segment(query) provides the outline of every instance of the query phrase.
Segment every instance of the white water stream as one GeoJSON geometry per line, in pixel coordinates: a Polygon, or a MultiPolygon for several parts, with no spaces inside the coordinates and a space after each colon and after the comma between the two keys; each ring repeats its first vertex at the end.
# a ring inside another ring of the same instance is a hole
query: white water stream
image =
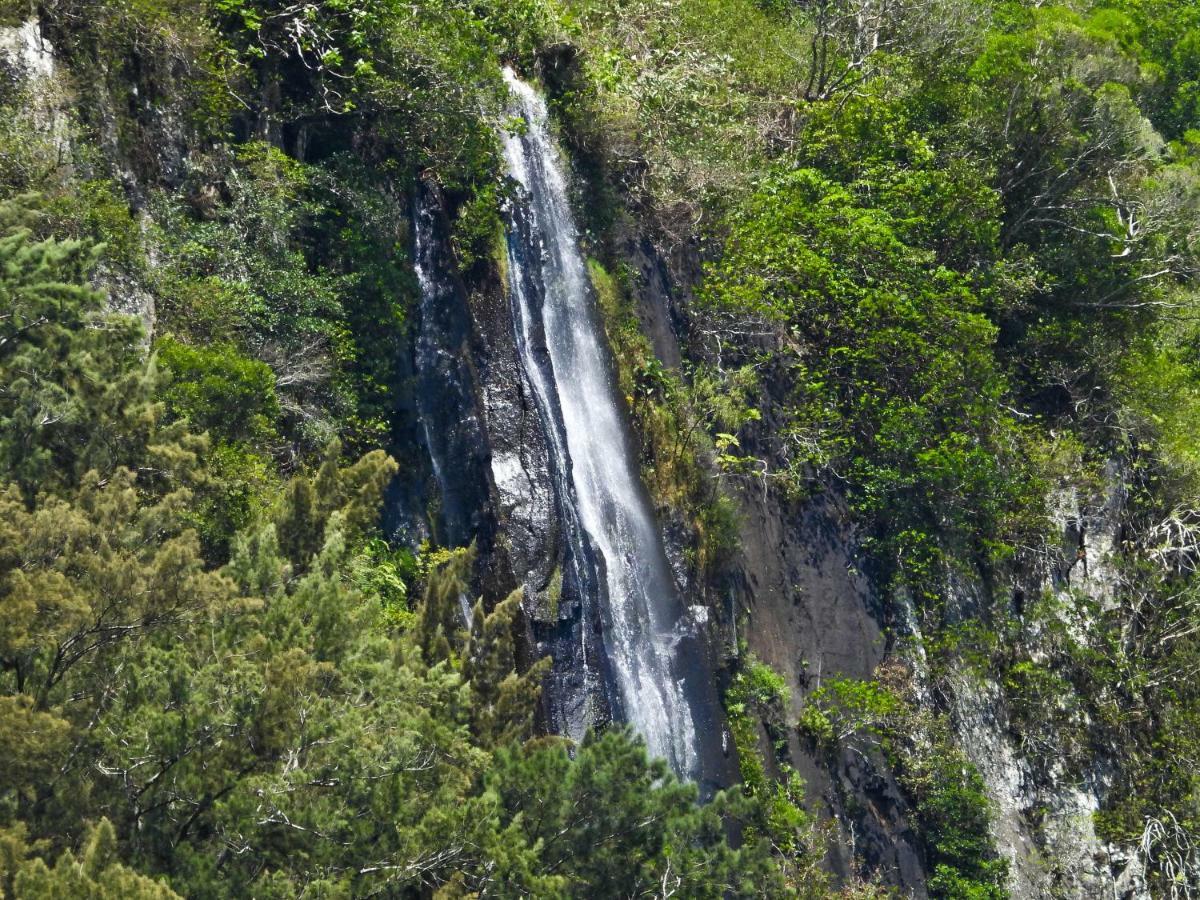
{"type": "MultiPolygon", "coordinates": [[[[527,123],[524,132],[504,134],[503,149],[511,175],[523,190],[515,202],[521,205],[526,227],[518,229],[510,216],[508,240],[509,287],[516,311],[518,348],[544,420],[560,411],[562,430],[549,421],[545,430],[554,445],[557,467],[568,466],[579,521],[585,534],[570,534],[573,542],[590,541],[603,560],[605,641],[627,721],[643,736],[652,755],[665,757],[680,776],[697,777],[699,766],[694,715],[677,658],[684,627],[682,604],[675,588],[653,512],[640,478],[613,380],[612,369],[570,207],[564,168],[549,131],[546,104],[537,91],[506,69],[505,76],[513,96],[514,110],[527,123]]],[[[583,547],[576,547],[576,559],[590,556],[583,547]]]]}

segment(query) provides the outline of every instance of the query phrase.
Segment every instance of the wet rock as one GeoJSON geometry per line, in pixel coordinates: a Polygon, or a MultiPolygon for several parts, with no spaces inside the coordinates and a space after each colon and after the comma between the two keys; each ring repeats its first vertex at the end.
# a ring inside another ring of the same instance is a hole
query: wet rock
{"type": "Polygon", "coordinates": [[[431,463],[439,498],[435,518],[437,537],[442,545],[454,547],[475,543],[480,554],[485,558],[493,552],[497,529],[491,467],[492,449],[483,425],[479,384],[472,353],[472,323],[464,289],[456,274],[456,266],[445,239],[448,229],[441,196],[433,184],[419,184],[413,207],[414,260],[420,288],[414,344],[414,366],[416,410],[421,434],[431,463]]]}

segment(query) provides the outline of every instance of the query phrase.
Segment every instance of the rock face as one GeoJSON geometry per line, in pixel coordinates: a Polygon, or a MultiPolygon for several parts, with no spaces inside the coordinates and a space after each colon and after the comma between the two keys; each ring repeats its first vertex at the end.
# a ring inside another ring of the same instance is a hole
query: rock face
{"type": "Polygon", "coordinates": [[[53,49],[42,33],[40,22],[36,19],[31,19],[18,26],[10,27],[0,27],[0,56],[4,57],[6,65],[12,68],[20,77],[31,80],[50,79],[55,75],[56,68],[53,53],[53,49]]]}
{"type": "MultiPolygon", "coordinates": [[[[543,690],[543,726],[555,732],[579,735],[612,719],[611,680],[595,681],[593,660],[603,657],[602,624],[563,532],[574,512],[568,486],[556,476],[544,420],[517,348],[513,308],[498,271],[472,293],[457,278],[447,239],[448,229],[440,195],[428,184],[420,189],[415,208],[414,246],[422,297],[413,350],[414,408],[419,440],[427,447],[437,496],[422,504],[435,512],[442,544],[477,543],[480,574],[494,596],[519,585],[523,590],[523,610],[529,653],[555,660],[543,690]]],[[[410,510],[403,518],[411,534],[418,530],[419,503],[412,500],[421,488],[398,489],[396,505],[410,510]]]]}
{"type": "MultiPolygon", "coordinates": [[[[863,562],[844,507],[830,494],[794,504],[755,484],[739,492],[742,515],[741,552],[735,585],[739,613],[744,614],[746,646],[785,678],[791,693],[790,723],[796,722],[806,696],[831,677],[870,679],[887,652],[878,599],[862,568],[863,562]]],[[[867,868],[912,896],[925,896],[925,876],[916,838],[908,822],[904,798],[882,758],[848,749],[833,757],[811,755],[793,728],[788,755],[807,784],[809,801],[820,815],[833,819],[841,838],[827,863],[843,878],[855,871],[852,854],[867,868]]]]}
{"type": "Polygon", "coordinates": [[[1112,897],[1127,900],[1149,897],[1139,862],[1122,849],[1103,843],[1095,833],[1093,818],[1107,789],[1105,771],[1095,766],[1080,780],[1070,775],[1061,760],[1030,760],[1018,754],[1008,726],[1006,703],[997,685],[960,674],[953,679],[953,719],[960,746],[980,771],[995,809],[994,831],[998,849],[1010,862],[1012,896],[1021,898],[1112,897]],[[1036,819],[1042,820],[1038,829],[1032,826],[1036,819]]]}
{"type": "Polygon", "coordinates": [[[41,22],[34,17],[18,26],[0,27],[0,96],[14,92],[24,106],[20,125],[30,133],[31,144],[40,143],[43,147],[39,164],[49,171],[60,170],[68,174],[72,166],[70,122],[71,96],[60,73],[52,44],[43,32],[41,22]]]}
{"type": "MultiPolygon", "coordinates": [[[[1093,758],[1082,773],[1069,771],[1064,752],[1055,754],[1053,746],[1026,751],[1017,744],[1006,697],[999,685],[962,670],[952,678],[951,711],[958,742],[981,773],[995,810],[995,837],[999,850],[1010,862],[1014,897],[1149,897],[1140,862],[1126,850],[1100,841],[1092,820],[1111,788],[1111,761],[1093,758]]],[[[1066,628],[1083,636],[1094,624],[1080,598],[1090,599],[1101,610],[1115,603],[1119,583],[1115,562],[1126,504],[1126,474],[1117,460],[1107,463],[1100,496],[1088,499],[1077,486],[1060,487],[1047,498],[1053,529],[1061,538],[1039,560],[992,589],[992,596],[1017,598],[1047,596],[1056,600],[1066,628]]],[[[987,601],[987,590],[978,582],[962,581],[951,583],[951,606],[972,609],[987,601]]]]}
{"type": "Polygon", "coordinates": [[[482,419],[479,386],[472,351],[473,325],[461,283],[454,277],[455,265],[444,238],[447,231],[440,194],[432,184],[420,183],[413,204],[413,259],[419,285],[418,312],[414,338],[414,393],[417,417],[439,494],[435,516],[439,541],[446,546],[462,546],[474,541],[485,557],[493,551],[497,530],[489,444],[482,419]]]}
{"type": "MultiPolygon", "coordinates": [[[[881,628],[883,612],[859,566],[854,537],[836,500],[827,496],[790,508],[766,492],[745,491],[741,497],[744,519],[739,601],[747,615],[747,646],[786,677],[796,712],[821,677],[871,678],[886,651],[912,657],[912,649],[886,647],[881,628]]],[[[999,852],[1010,861],[1012,896],[1023,898],[1091,897],[1148,898],[1140,864],[1126,849],[1107,845],[1096,836],[1092,818],[1106,797],[1111,779],[1103,761],[1094,762],[1083,774],[1069,772],[1061,757],[1022,748],[1011,724],[1007,698],[1000,686],[963,667],[943,680],[940,705],[948,710],[957,742],[981,774],[994,811],[994,836],[999,852]]],[[[1087,503],[1075,488],[1063,488],[1049,499],[1062,546],[1052,546],[1037,564],[1027,565],[1005,582],[990,586],[958,574],[946,574],[947,605],[964,618],[990,608],[997,598],[1056,595],[1067,609],[1079,609],[1078,594],[1092,598],[1100,606],[1113,602],[1118,581],[1112,559],[1119,542],[1124,502],[1124,474],[1115,462],[1108,466],[1104,496],[1087,503]]],[[[879,761],[847,754],[835,759],[816,759],[793,743],[791,757],[828,814],[836,820],[843,840],[842,857],[829,860],[836,872],[850,870],[845,854],[852,844],[858,859],[909,894],[924,896],[925,873],[919,845],[907,824],[905,803],[886,767],[879,761]]],[[[893,610],[892,635],[916,634],[915,618],[893,610]]],[[[920,658],[910,658],[919,683],[925,681],[920,658]]],[[[1091,623],[1074,617],[1067,626],[1085,630],[1091,623]]]]}

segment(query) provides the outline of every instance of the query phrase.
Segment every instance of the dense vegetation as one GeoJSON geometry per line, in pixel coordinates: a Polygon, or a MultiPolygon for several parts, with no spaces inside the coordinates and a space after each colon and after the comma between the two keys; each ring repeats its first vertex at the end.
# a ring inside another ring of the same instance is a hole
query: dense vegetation
{"type": "Polygon", "coordinates": [[[446,0],[282,3],[272,0],[0,0],[0,25],[38,16],[60,68],[48,81],[0,65],[0,890],[4,896],[634,896],[827,895],[819,862],[827,835],[787,757],[788,740],[803,739],[818,760],[848,749],[885,760],[902,788],[936,897],[1003,897],[1008,872],[991,839],[989,801],[938,700],[951,678],[1000,684],[1017,742],[1047,777],[1077,777],[1098,757],[1114,774],[1096,825],[1102,838],[1141,853],[1149,880],[1162,892],[1200,891],[1200,593],[1200,364],[1195,277],[1200,267],[1200,7],[1189,0],[446,0]],[[748,653],[731,663],[726,703],[744,785],[704,805],[619,728],[574,747],[534,732],[542,664],[525,665],[516,597],[484,597],[463,629],[458,598],[472,589],[469,549],[392,546],[378,529],[382,496],[406,448],[404,351],[415,292],[406,222],[417,177],[437,181],[448,202],[459,274],[472,289],[497,281],[505,62],[542,78],[576,170],[585,243],[652,494],[687,526],[697,580],[716,580],[736,547],[735,492],[750,484],[799,501],[823,490],[846,497],[898,635],[897,663],[871,681],[827,680],[789,723],[787,685],[748,653]],[[683,368],[666,370],[636,324],[621,247],[631,232],[649,239],[682,282],[683,368]],[[1051,501],[1068,489],[1097,509],[1117,490],[1128,496],[1105,601],[1069,588],[1077,548],[1055,546],[1051,501]],[[968,604],[951,587],[969,578],[996,588],[1063,563],[1065,587],[1015,602],[1007,589],[968,604]]]}

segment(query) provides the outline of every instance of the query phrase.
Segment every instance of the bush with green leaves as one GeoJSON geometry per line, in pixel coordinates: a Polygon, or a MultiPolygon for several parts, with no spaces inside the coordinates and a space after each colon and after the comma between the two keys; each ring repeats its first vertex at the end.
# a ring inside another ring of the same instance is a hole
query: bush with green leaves
{"type": "Polygon", "coordinates": [[[162,393],[169,416],[186,420],[194,430],[210,433],[213,439],[230,443],[247,442],[269,447],[275,437],[275,422],[281,411],[275,391],[275,375],[266,363],[248,358],[229,345],[191,346],[168,335],[156,341],[156,359],[170,381],[162,393]]]}
{"type": "Polygon", "coordinates": [[[955,546],[983,560],[1003,559],[1031,501],[1029,484],[1019,477],[1021,431],[1002,405],[1007,385],[991,351],[997,334],[970,279],[937,262],[936,253],[906,242],[907,225],[882,208],[862,205],[851,190],[810,168],[772,175],[736,215],[723,257],[709,269],[701,299],[705,308],[768,325],[782,333],[770,363],[778,375],[780,402],[794,438],[784,447],[794,478],[802,478],[808,465],[828,467],[847,481],[851,498],[903,579],[927,586],[944,545],[955,546]]]}

